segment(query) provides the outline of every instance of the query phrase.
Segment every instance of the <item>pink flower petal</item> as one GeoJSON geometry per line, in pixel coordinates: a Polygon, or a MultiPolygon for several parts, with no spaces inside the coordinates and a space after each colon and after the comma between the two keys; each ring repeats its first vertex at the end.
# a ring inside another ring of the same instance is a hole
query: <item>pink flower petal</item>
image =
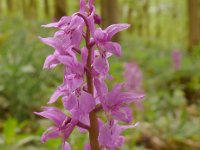
{"type": "Polygon", "coordinates": [[[39,37],[40,41],[43,42],[43,43],[48,45],[54,48],[55,50],[57,47],[57,42],[54,37],[43,38],[39,37]]]}
{"type": "Polygon", "coordinates": [[[91,150],[91,148],[90,144],[85,144],[84,146],[84,150],[91,150]]]}
{"type": "Polygon", "coordinates": [[[105,29],[105,32],[109,33],[108,34],[108,38],[110,41],[113,36],[114,35],[118,32],[119,32],[126,29],[130,27],[130,25],[128,24],[114,24],[112,25],[111,25],[105,29]]]}
{"type": "Polygon", "coordinates": [[[104,79],[102,79],[94,78],[94,83],[98,96],[103,96],[108,92],[108,88],[105,82],[104,83],[104,79]]]}
{"type": "Polygon", "coordinates": [[[118,108],[114,109],[116,110],[111,110],[111,112],[112,116],[118,120],[129,123],[132,121],[132,111],[129,107],[125,106],[124,107],[118,108]]]}
{"type": "Polygon", "coordinates": [[[121,56],[121,45],[115,42],[106,42],[103,46],[105,50],[106,50],[111,53],[119,57],[121,56]]]}
{"type": "Polygon", "coordinates": [[[71,21],[71,17],[69,16],[65,16],[63,17],[57,22],[51,23],[46,25],[42,25],[42,27],[44,27],[48,28],[53,27],[62,29],[67,26],[70,22],[71,21]]]}
{"type": "Polygon", "coordinates": [[[62,149],[60,150],[71,150],[71,147],[69,143],[68,142],[64,142],[62,146],[62,149]]]}
{"type": "Polygon", "coordinates": [[[65,108],[65,109],[70,110],[74,109],[77,104],[77,99],[75,95],[73,94],[69,95],[71,96],[67,96],[63,97],[62,101],[65,108]]]}
{"type": "Polygon", "coordinates": [[[40,112],[35,112],[35,114],[36,114],[43,117],[51,120],[55,123],[57,127],[61,126],[63,122],[66,118],[66,116],[62,111],[57,108],[53,107],[44,107],[44,111],[40,112]]]}
{"type": "Polygon", "coordinates": [[[51,69],[55,67],[59,64],[61,63],[56,59],[55,55],[49,55],[46,59],[43,66],[44,69],[51,69]]]}
{"type": "Polygon", "coordinates": [[[88,54],[88,50],[85,46],[83,49],[82,47],[81,53],[82,63],[85,67],[86,66],[88,54]]]}
{"type": "Polygon", "coordinates": [[[95,107],[96,103],[95,105],[95,100],[93,96],[90,94],[86,92],[82,91],[81,97],[80,97],[79,101],[79,105],[80,111],[84,113],[88,113],[92,111],[95,107]]]}
{"type": "Polygon", "coordinates": [[[41,142],[45,142],[50,139],[54,139],[59,137],[59,129],[55,127],[50,127],[42,134],[41,141],[41,142]]]}
{"type": "Polygon", "coordinates": [[[95,57],[94,64],[93,63],[95,71],[99,73],[99,74],[106,75],[108,73],[109,69],[109,64],[107,60],[105,59],[107,58],[103,58],[100,56],[96,58],[95,57]]]}
{"type": "Polygon", "coordinates": [[[107,41],[107,36],[108,36],[107,32],[104,31],[100,28],[99,28],[95,30],[94,35],[94,39],[97,41],[103,42],[107,41]]]}

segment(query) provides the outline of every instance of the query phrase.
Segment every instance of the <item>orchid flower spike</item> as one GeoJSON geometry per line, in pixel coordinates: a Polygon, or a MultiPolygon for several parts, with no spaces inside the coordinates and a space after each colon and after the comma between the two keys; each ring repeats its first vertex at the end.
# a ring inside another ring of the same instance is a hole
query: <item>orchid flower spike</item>
{"type": "MultiPolygon", "coordinates": [[[[54,50],[45,60],[43,68],[46,69],[52,69],[60,65],[63,67],[63,82],[57,88],[49,99],[48,104],[51,105],[61,100],[63,105],[63,110],[52,106],[44,107],[42,112],[35,112],[35,114],[50,120],[53,124],[44,132],[41,138],[42,143],[50,139],[60,138],[62,142],[61,150],[72,150],[71,145],[67,141],[73,130],[77,127],[81,133],[89,132],[90,142],[84,145],[84,150],[99,150],[103,148],[109,150],[114,150],[122,147],[125,141],[125,137],[120,134],[127,129],[131,129],[135,127],[132,123],[132,110],[130,106],[131,102],[137,104],[144,98],[144,93],[136,91],[137,87],[128,91],[124,91],[124,86],[133,86],[126,83],[117,84],[113,89],[109,90],[105,80],[114,78],[109,73],[110,69],[109,58],[113,56],[121,57],[122,51],[122,46],[116,42],[112,42],[112,38],[115,34],[128,28],[131,25],[123,23],[111,25],[105,29],[101,29],[96,25],[101,23],[101,18],[96,14],[96,10],[94,4],[94,0],[80,0],[80,10],[71,16],[64,16],[59,21],[44,25],[42,27],[48,28],[52,27],[57,29],[53,36],[45,38],[39,37],[40,41],[54,49],[54,50]],[[103,112],[106,117],[103,122],[97,115],[97,112],[103,112]],[[130,125],[119,125],[122,123],[127,123],[130,125]]],[[[136,79],[140,79],[140,74],[138,74],[136,79]]],[[[139,86],[139,84],[135,84],[134,86],[139,86]]],[[[127,80],[131,80],[130,76],[127,80]]],[[[132,74],[135,74],[134,70],[132,74]]]]}

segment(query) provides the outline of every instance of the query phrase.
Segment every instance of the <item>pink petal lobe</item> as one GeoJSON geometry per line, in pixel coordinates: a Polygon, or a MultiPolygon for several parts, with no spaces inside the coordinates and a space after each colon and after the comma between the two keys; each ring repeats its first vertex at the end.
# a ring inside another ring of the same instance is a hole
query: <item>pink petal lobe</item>
{"type": "Polygon", "coordinates": [[[84,150],[91,150],[91,148],[90,144],[85,144],[84,146],[84,150]]]}
{"type": "Polygon", "coordinates": [[[115,118],[118,120],[120,120],[124,122],[130,123],[132,120],[132,111],[129,107],[125,106],[120,108],[119,108],[116,110],[111,111],[111,113],[114,117],[115,118]]]}
{"type": "Polygon", "coordinates": [[[42,134],[41,141],[41,142],[45,142],[50,139],[54,139],[59,137],[59,129],[55,127],[50,127],[42,134]]]}
{"type": "Polygon", "coordinates": [[[57,127],[61,126],[63,122],[66,118],[66,116],[60,109],[53,107],[44,107],[43,109],[45,110],[41,112],[36,112],[34,113],[45,118],[49,119],[55,123],[57,127]]]}
{"type": "Polygon", "coordinates": [[[43,66],[44,69],[51,69],[57,66],[60,62],[56,59],[55,55],[49,55],[46,59],[43,66]]]}
{"type": "Polygon", "coordinates": [[[107,35],[108,37],[107,33],[100,28],[99,28],[95,30],[94,33],[94,39],[101,42],[107,41],[107,35]]]}
{"type": "Polygon", "coordinates": [[[58,22],[52,22],[54,23],[45,24],[47,25],[42,25],[42,27],[48,28],[53,27],[57,28],[58,26],[58,22]]]}
{"type": "Polygon", "coordinates": [[[60,91],[58,90],[56,90],[51,97],[48,103],[49,104],[51,104],[57,101],[58,98],[64,94],[60,91]]]}
{"type": "Polygon", "coordinates": [[[62,101],[65,108],[65,109],[70,110],[72,110],[77,104],[77,99],[75,95],[73,94],[69,95],[71,96],[67,96],[63,97],[62,101]]]}
{"type": "Polygon", "coordinates": [[[102,79],[94,78],[94,83],[98,96],[102,96],[106,94],[108,92],[108,88],[105,82],[104,83],[104,79],[102,79]]]}
{"type": "Polygon", "coordinates": [[[140,100],[144,98],[145,96],[145,94],[144,93],[140,93],[126,92],[121,92],[119,97],[120,101],[122,101],[126,103],[128,103],[140,100]]]}
{"type": "Polygon", "coordinates": [[[110,133],[110,129],[108,125],[102,125],[102,127],[100,128],[98,140],[100,144],[100,145],[108,147],[108,146],[111,147],[112,145],[111,141],[112,139],[112,135],[110,133]]]}
{"type": "Polygon", "coordinates": [[[130,25],[128,24],[115,24],[111,25],[104,30],[108,33],[108,39],[110,39],[110,41],[112,37],[117,33],[130,27],[130,25]]]}
{"type": "Polygon", "coordinates": [[[39,37],[40,41],[49,46],[53,47],[54,49],[58,48],[56,47],[57,43],[54,37],[43,38],[39,37]]]}
{"type": "Polygon", "coordinates": [[[106,75],[108,73],[109,69],[109,64],[107,60],[105,59],[107,58],[103,58],[99,56],[100,57],[95,58],[94,63],[94,68],[99,74],[106,75]]]}
{"type": "Polygon", "coordinates": [[[71,150],[71,147],[69,143],[68,142],[64,142],[62,146],[62,149],[60,150],[71,150]]]}
{"type": "Polygon", "coordinates": [[[83,49],[82,47],[81,53],[82,63],[85,67],[86,66],[88,54],[88,50],[85,46],[83,49]]]}
{"type": "Polygon", "coordinates": [[[119,57],[121,56],[121,45],[115,42],[106,42],[103,46],[105,49],[106,50],[111,53],[119,57]]]}
{"type": "Polygon", "coordinates": [[[82,93],[79,102],[80,100],[79,105],[81,112],[86,113],[88,113],[92,111],[95,107],[95,101],[94,97],[90,94],[86,92],[82,91],[82,93]]]}

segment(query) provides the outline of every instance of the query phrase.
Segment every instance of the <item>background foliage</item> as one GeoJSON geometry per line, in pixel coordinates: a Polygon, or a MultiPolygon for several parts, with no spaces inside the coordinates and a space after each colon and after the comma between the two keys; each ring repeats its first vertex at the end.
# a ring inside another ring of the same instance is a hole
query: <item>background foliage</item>
{"type": "MultiPolygon", "coordinates": [[[[122,65],[126,62],[137,62],[143,73],[143,84],[146,96],[143,102],[144,110],[140,111],[133,106],[135,116],[134,121],[139,121],[141,126],[126,133],[127,143],[122,149],[127,150],[144,150],[148,149],[159,150],[195,150],[200,149],[199,139],[200,141],[200,70],[200,45],[196,44],[191,48],[188,46],[190,42],[189,29],[190,27],[188,5],[187,0],[176,1],[172,0],[118,0],[118,4],[114,8],[110,7],[110,3],[103,0],[96,0],[97,6],[97,11],[103,15],[103,19],[110,13],[117,14],[117,17],[108,17],[105,24],[106,25],[112,22],[129,22],[133,27],[116,38],[121,41],[123,48],[123,57],[119,59],[111,59],[111,73],[114,77],[116,82],[124,80],[123,73],[124,69],[122,65]],[[181,67],[177,70],[173,69],[172,52],[175,48],[181,52],[181,67]],[[107,13],[102,13],[100,10],[110,9],[107,13]]],[[[61,74],[62,68],[60,67],[53,71],[46,71],[42,70],[43,61],[48,54],[52,53],[52,49],[42,44],[37,37],[39,35],[44,37],[52,35],[53,30],[43,29],[39,26],[55,20],[63,13],[71,14],[78,9],[78,0],[71,1],[67,0],[58,0],[58,5],[52,0],[1,0],[0,3],[0,149],[5,150],[26,150],[53,150],[58,149],[60,141],[54,140],[50,141],[45,144],[39,142],[40,136],[49,123],[33,115],[33,111],[39,111],[41,105],[45,105],[53,91],[59,84],[62,80],[61,74]],[[65,3],[64,7],[59,7],[65,3]]],[[[83,135],[74,133],[69,140],[72,144],[74,149],[82,149],[82,145],[87,140],[86,135],[83,135]]],[[[110,87],[114,84],[110,82],[110,87]]]]}

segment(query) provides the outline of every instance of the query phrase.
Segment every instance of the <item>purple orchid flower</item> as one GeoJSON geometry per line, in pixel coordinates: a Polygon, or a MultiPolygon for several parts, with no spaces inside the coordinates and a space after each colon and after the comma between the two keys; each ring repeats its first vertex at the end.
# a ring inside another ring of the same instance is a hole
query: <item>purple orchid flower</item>
{"type": "Polygon", "coordinates": [[[64,65],[68,67],[65,68],[65,80],[69,85],[72,91],[73,91],[79,87],[83,84],[84,76],[84,71],[85,67],[84,69],[85,66],[81,63],[76,60],[71,61],[70,63],[66,62],[68,63],[64,65]]]}
{"type": "Polygon", "coordinates": [[[43,68],[46,69],[51,69],[56,67],[57,65],[62,63],[64,59],[65,64],[67,62],[69,62],[73,61],[74,57],[73,59],[72,55],[61,55],[55,51],[54,54],[48,56],[45,61],[43,68]]]}
{"type": "MultiPolygon", "coordinates": [[[[84,24],[84,23],[83,19],[76,15],[71,16],[73,17],[62,17],[59,21],[55,23],[51,23],[46,25],[41,26],[44,27],[54,27],[59,29],[62,31],[56,32],[58,34],[59,32],[59,39],[58,37],[54,35],[54,38],[52,39],[55,44],[58,44],[57,41],[61,42],[63,39],[67,39],[66,43],[64,42],[59,44],[64,45],[67,46],[68,44],[76,46],[79,46],[81,41],[82,36],[82,32],[84,24]]],[[[45,40],[45,39],[46,38],[42,39],[45,40]]],[[[49,44],[47,43],[46,43],[47,45],[49,44]]],[[[53,44],[52,47],[54,46],[53,44]]],[[[48,38],[47,39],[48,41],[48,38]]]]}
{"type": "MultiPolygon", "coordinates": [[[[62,99],[63,104],[65,108],[66,109],[71,113],[72,117],[73,118],[77,120],[78,120],[86,125],[90,126],[89,119],[89,113],[94,109],[96,105],[94,97],[90,94],[84,91],[80,88],[78,88],[71,94],[67,96],[64,96],[62,99]]],[[[79,127],[79,131],[82,132],[88,131],[79,127]]]]}
{"type": "MultiPolygon", "coordinates": [[[[84,73],[84,69],[83,65],[78,62],[73,62],[75,61],[69,63],[69,61],[67,61],[68,63],[68,67],[65,68],[65,70],[64,83],[60,86],[57,89],[53,94],[50,99],[48,103],[50,104],[55,102],[60,96],[67,96],[72,92],[74,91],[83,84],[84,73]]],[[[65,61],[64,59],[60,61],[65,64],[66,63],[66,59],[65,61]]]]}
{"type": "Polygon", "coordinates": [[[98,54],[96,54],[95,57],[96,57],[93,64],[94,70],[98,75],[102,75],[102,76],[106,77],[109,71],[109,63],[107,59],[109,57],[108,54],[104,54],[107,56],[103,56],[103,57],[98,54]]]}
{"type": "Polygon", "coordinates": [[[94,63],[94,67],[96,71],[100,73],[106,75],[109,69],[109,64],[107,58],[111,55],[109,54],[113,54],[116,56],[121,56],[121,47],[119,43],[115,42],[111,42],[112,37],[118,32],[124,30],[128,28],[130,26],[127,24],[115,24],[110,26],[104,30],[103,30],[100,28],[99,28],[94,31],[94,40],[97,45],[97,46],[99,50],[99,56],[96,56],[96,58],[94,63]]]}
{"type": "Polygon", "coordinates": [[[48,128],[43,134],[41,138],[41,141],[44,142],[50,139],[54,139],[60,137],[62,137],[63,144],[62,149],[64,150],[64,149],[68,150],[67,149],[66,147],[70,147],[65,145],[66,141],[65,143],[66,140],[69,136],[75,127],[78,122],[77,120],[74,120],[67,117],[63,112],[56,108],[52,107],[44,107],[44,111],[42,112],[36,112],[34,113],[45,118],[49,119],[54,122],[54,126],[48,128]]]}
{"type": "Polygon", "coordinates": [[[136,127],[139,124],[137,123],[134,125],[121,126],[117,124],[117,122],[112,120],[112,121],[108,122],[110,123],[104,124],[100,124],[100,132],[99,137],[98,139],[101,146],[106,148],[108,150],[114,150],[118,148],[122,147],[123,143],[124,143],[125,139],[122,135],[121,137],[120,135],[124,130],[136,127]]]}
{"type": "MultiPolygon", "coordinates": [[[[132,120],[132,111],[128,106],[128,104],[132,102],[136,102],[144,98],[144,94],[139,94],[131,92],[121,92],[121,91],[123,84],[119,84],[115,86],[113,90],[109,92],[105,95],[101,97],[100,98],[101,103],[103,107],[103,108],[108,116],[108,117],[123,121],[124,122],[128,122],[129,124],[132,120]]],[[[99,87],[100,88],[104,86],[99,87]]],[[[103,91],[105,91],[104,89],[103,91]]]]}
{"type": "Polygon", "coordinates": [[[100,28],[96,29],[94,33],[94,39],[96,43],[99,48],[100,53],[102,56],[104,52],[107,51],[119,57],[120,55],[121,57],[121,48],[120,44],[115,42],[111,42],[112,37],[117,33],[130,27],[130,25],[128,24],[115,24],[113,25],[112,25],[108,27],[104,30],[103,30],[100,28]]]}
{"type": "Polygon", "coordinates": [[[80,115],[88,115],[90,111],[91,112],[94,109],[96,104],[95,105],[95,100],[93,96],[90,94],[81,90],[82,89],[77,89],[74,93],[69,96],[67,96],[63,97],[63,104],[65,108],[71,112],[73,113],[71,114],[75,114],[74,117],[78,117],[78,120],[80,115]]]}

